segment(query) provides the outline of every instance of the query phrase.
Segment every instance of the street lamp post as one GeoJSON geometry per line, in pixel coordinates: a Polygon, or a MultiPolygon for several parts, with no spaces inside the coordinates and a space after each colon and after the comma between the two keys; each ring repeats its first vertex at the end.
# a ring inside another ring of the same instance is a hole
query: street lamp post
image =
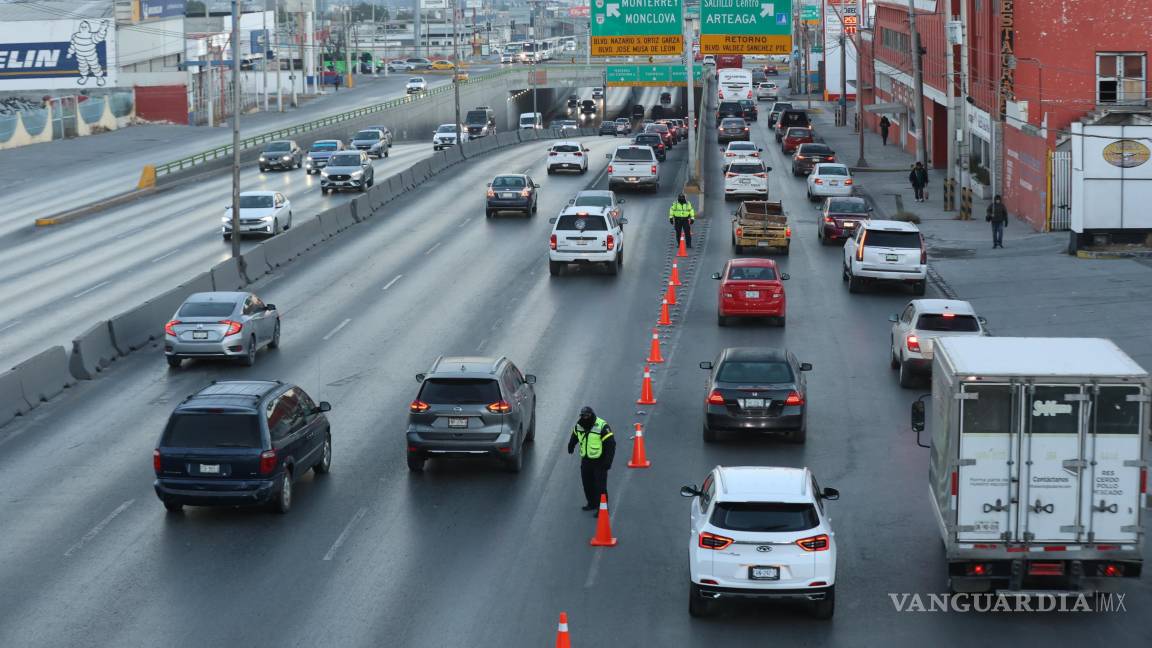
{"type": "Polygon", "coordinates": [[[233,69],[232,90],[232,194],[231,217],[231,256],[237,260],[241,274],[245,272],[244,262],[240,248],[240,128],[239,124],[241,109],[240,74],[240,0],[232,0],[231,48],[233,69]]]}
{"type": "Polygon", "coordinates": [[[461,154],[464,154],[464,143],[466,135],[466,129],[461,125],[460,86],[460,75],[461,69],[458,42],[458,21],[459,5],[458,0],[452,0],[453,57],[453,77],[455,120],[457,139],[456,145],[461,148],[461,154]]]}
{"type": "Polygon", "coordinates": [[[697,174],[697,163],[695,114],[694,59],[691,46],[693,34],[692,21],[685,13],[684,22],[684,45],[683,54],[686,71],[688,143],[688,183],[699,187],[699,180],[697,174]]]}

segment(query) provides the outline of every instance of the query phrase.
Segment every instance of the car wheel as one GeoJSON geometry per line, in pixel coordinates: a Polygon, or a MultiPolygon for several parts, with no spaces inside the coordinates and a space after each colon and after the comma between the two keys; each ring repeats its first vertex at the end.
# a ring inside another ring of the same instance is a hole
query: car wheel
{"type": "Polygon", "coordinates": [[[905,360],[899,363],[898,383],[903,388],[910,388],[915,387],[915,379],[909,365],[905,360]]]}
{"type": "Polygon", "coordinates": [[[390,154],[389,150],[387,148],[384,152],[383,156],[384,158],[388,158],[390,154]]]}
{"type": "Polygon", "coordinates": [[[796,444],[804,444],[806,440],[806,412],[802,417],[801,427],[791,432],[789,436],[789,442],[796,444]]]}
{"type": "Polygon", "coordinates": [[[848,270],[847,265],[842,263],[842,276],[841,274],[842,281],[847,281],[848,279],[848,270]]]}
{"type": "Polygon", "coordinates": [[[524,450],[523,445],[504,459],[504,469],[510,473],[517,473],[521,472],[523,466],[524,450]]]}
{"type": "Polygon", "coordinates": [[[536,214],[538,210],[538,202],[534,201],[531,208],[531,214],[536,214]]]}
{"type": "Polygon", "coordinates": [[[266,173],[268,170],[268,168],[264,166],[261,165],[258,170],[262,173],[266,173]]]}
{"type": "Polygon", "coordinates": [[[900,361],[895,352],[895,348],[894,339],[890,339],[890,368],[894,370],[898,369],[900,365],[900,361]]]}
{"type": "Polygon", "coordinates": [[[525,443],[531,443],[535,441],[536,427],[536,419],[534,411],[533,413],[531,422],[524,440],[525,443]]]}
{"type": "Polygon", "coordinates": [[[549,175],[553,175],[555,172],[554,168],[550,166],[547,169],[547,174],[549,175]]]}
{"type": "Polygon", "coordinates": [[[326,474],[330,472],[332,447],[330,434],[327,434],[324,441],[321,451],[321,457],[313,467],[314,473],[320,475],[326,474]]]}
{"type": "Polygon", "coordinates": [[[486,218],[491,219],[495,214],[495,210],[487,209],[485,211],[486,218]]]}
{"type": "Polygon", "coordinates": [[[814,618],[825,620],[830,619],[834,616],[835,602],[835,586],[831,586],[828,590],[823,600],[813,602],[811,611],[814,618]]]}
{"type": "Polygon", "coordinates": [[[786,327],[786,315],[782,315],[776,318],[775,317],[775,322],[778,327],[786,327]]]}
{"type": "Polygon", "coordinates": [[[913,294],[917,296],[923,296],[926,291],[926,280],[922,280],[917,282],[913,286],[913,294]]]}
{"type": "Polygon", "coordinates": [[[622,249],[622,247],[619,252],[617,261],[617,265],[621,267],[621,269],[624,264],[624,253],[622,249]]]}
{"type": "Polygon", "coordinates": [[[281,232],[279,221],[278,219],[274,219],[272,231],[273,236],[281,232]]]}
{"type": "Polygon", "coordinates": [[[549,272],[551,276],[560,276],[563,268],[562,264],[558,262],[553,261],[549,261],[549,272]]]}
{"type": "Polygon", "coordinates": [[[275,498],[271,503],[271,510],[277,513],[284,514],[290,511],[292,504],[292,480],[290,470],[285,469],[280,478],[275,498]]]}
{"type": "Polygon", "coordinates": [[[168,366],[171,368],[176,369],[180,368],[182,364],[182,358],[175,356],[167,356],[166,358],[168,366]]]}
{"type": "Polygon", "coordinates": [[[717,317],[717,323],[719,327],[726,327],[728,323],[728,318],[718,312],[717,317]]]}
{"type": "Polygon", "coordinates": [[[223,234],[222,237],[224,241],[230,241],[231,239],[231,235],[229,234],[223,234]]]}
{"type": "Polygon", "coordinates": [[[278,318],[277,320],[274,329],[273,335],[268,345],[269,349],[278,349],[280,345],[281,324],[278,318]]]}
{"type": "Polygon", "coordinates": [[[247,352],[241,359],[241,363],[243,366],[250,367],[254,365],[257,351],[257,346],[256,337],[252,336],[249,341],[247,352]]]}
{"type": "Polygon", "coordinates": [[[718,441],[718,433],[707,425],[705,422],[702,429],[702,437],[705,443],[712,443],[718,441]]]}
{"type": "Polygon", "coordinates": [[[694,583],[690,583],[689,592],[689,612],[692,617],[703,618],[713,616],[716,612],[716,601],[704,598],[701,594],[699,586],[694,583]]]}
{"type": "Polygon", "coordinates": [[[850,293],[856,293],[860,292],[861,284],[859,279],[857,279],[849,270],[848,277],[848,289],[850,293]]]}
{"type": "Polygon", "coordinates": [[[321,191],[322,195],[326,195],[328,192],[327,188],[321,187],[321,191]]]}
{"type": "Polygon", "coordinates": [[[407,466],[410,472],[423,472],[425,464],[427,458],[425,454],[417,452],[409,452],[407,455],[407,466]]]}
{"type": "Polygon", "coordinates": [[[166,510],[171,513],[178,513],[182,512],[183,508],[183,504],[178,503],[174,502],[164,502],[163,504],[166,510]]]}

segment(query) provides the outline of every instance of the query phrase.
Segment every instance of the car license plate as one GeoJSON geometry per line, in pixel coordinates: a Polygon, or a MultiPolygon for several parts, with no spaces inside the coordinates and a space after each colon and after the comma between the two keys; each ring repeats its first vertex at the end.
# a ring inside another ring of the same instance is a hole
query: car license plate
{"type": "Polygon", "coordinates": [[[750,398],[748,399],[741,399],[742,407],[749,409],[758,408],[765,408],[765,399],[759,398],[750,398]]]}
{"type": "Polygon", "coordinates": [[[199,464],[199,472],[202,474],[220,474],[220,465],[217,464],[213,465],[203,464],[199,464]]]}
{"type": "Polygon", "coordinates": [[[501,198],[506,199],[512,199],[516,197],[516,193],[501,193],[501,198]]]}
{"type": "Polygon", "coordinates": [[[626,182],[632,183],[636,183],[638,182],[638,178],[636,177],[628,177],[626,182]]]}
{"type": "Polygon", "coordinates": [[[193,339],[208,339],[208,331],[194,331],[192,335],[193,339]]]}
{"type": "Polygon", "coordinates": [[[741,178],[737,181],[742,185],[749,185],[751,184],[751,180],[746,178],[741,178]]]}
{"type": "Polygon", "coordinates": [[[454,428],[466,428],[468,423],[467,418],[459,417],[450,417],[448,420],[449,427],[454,428]]]}
{"type": "Polygon", "coordinates": [[[851,221],[847,221],[842,224],[843,229],[844,228],[852,228],[855,226],[855,222],[851,221]]]}
{"type": "Polygon", "coordinates": [[[579,246],[586,246],[588,245],[588,241],[584,240],[579,240],[575,243],[579,246]]]}
{"type": "Polygon", "coordinates": [[[756,244],[759,247],[769,247],[770,245],[770,241],[763,240],[761,241],[757,241],[756,244]]]}
{"type": "Polygon", "coordinates": [[[745,297],[749,299],[760,299],[760,291],[745,291],[745,297]]]}
{"type": "Polygon", "coordinates": [[[899,255],[895,254],[886,254],[884,259],[888,262],[894,263],[899,262],[899,255]]]}
{"type": "Polygon", "coordinates": [[[831,181],[830,182],[830,186],[839,186],[839,181],[833,180],[831,181]]]}
{"type": "Polygon", "coordinates": [[[779,567],[771,566],[753,566],[749,568],[749,578],[752,580],[779,580],[779,567]]]}

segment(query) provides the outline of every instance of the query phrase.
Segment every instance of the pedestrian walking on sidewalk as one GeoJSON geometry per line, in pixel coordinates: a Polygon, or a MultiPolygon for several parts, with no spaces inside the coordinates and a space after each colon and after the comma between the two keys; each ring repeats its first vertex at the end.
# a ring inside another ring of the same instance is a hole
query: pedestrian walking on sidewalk
{"type": "Polygon", "coordinates": [[[612,430],[604,420],[596,416],[591,407],[586,406],[581,409],[578,420],[568,441],[567,450],[571,455],[578,446],[581,459],[580,474],[586,503],[582,510],[589,511],[597,510],[601,495],[607,495],[607,477],[614,458],[616,444],[612,430]]]}
{"type": "Polygon", "coordinates": [[[886,116],[882,116],[879,122],[879,129],[882,140],[882,144],[886,146],[887,141],[889,134],[891,123],[886,116]]]}
{"type": "Polygon", "coordinates": [[[693,206],[687,200],[685,194],[680,194],[677,201],[672,204],[669,211],[669,222],[675,226],[676,239],[678,242],[682,234],[688,248],[692,248],[692,232],[691,227],[694,222],[695,216],[695,212],[693,206]]]}
{"type": "Polygon", "coordinates": [[[1001,195],[997,194],[987,209],[986,221],[990,222],[992,226],[993,236],[993,248],[1003,248],[1003,232],[1008,220],[1008,214],[1002,200],[1001,195]]]}
{"type": "Polygon", "coordinates": [[[928,183],[928,175],[926,170],[921,162],[916,162],[909,175],[909,179],[914,191],[916,202],[924,202],[926,194],[926,187],[928,183]]]}

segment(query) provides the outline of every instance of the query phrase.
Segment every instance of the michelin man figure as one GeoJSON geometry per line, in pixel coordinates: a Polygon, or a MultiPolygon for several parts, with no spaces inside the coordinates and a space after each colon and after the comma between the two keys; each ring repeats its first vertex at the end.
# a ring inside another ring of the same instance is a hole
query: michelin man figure
{"type": "Polygon", "coordinates": [[[77,61],[80,78],[76,81],[80,85],[85,85],[89,77],[95,78],[97,86],[103,86],[105,82],[105,72],[102,68],[96,46],[107,38],[108,21],[101,21],[98,29],[94,32],[90,23],[85,20],[80,23],[78,31],[73,34],[66,56],[74,57],[77,61]]]}

